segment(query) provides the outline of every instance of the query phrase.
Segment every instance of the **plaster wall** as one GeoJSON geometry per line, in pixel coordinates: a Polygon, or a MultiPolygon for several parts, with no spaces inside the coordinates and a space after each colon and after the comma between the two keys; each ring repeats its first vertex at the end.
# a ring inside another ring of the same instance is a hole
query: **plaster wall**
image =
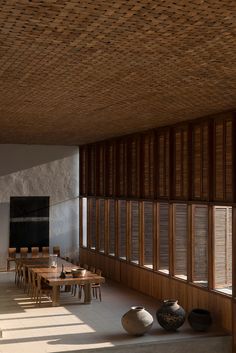
{"type": "Polygon", "coordinates": [[[76,258],[78,256],[79,238],[79,202],[78,198],[79,192],[79,151],[78,147],[72,146],[47,146],[13,145],[0,145],[0,232],[0,269],[5,268],[6,264],[7,251],[9,246],[10,202],[10,196],[50,196],[50,227],[49,240],[51,250],[54,245],[60,245],[62,254],[66,256],[72,256],[76,258]]]}

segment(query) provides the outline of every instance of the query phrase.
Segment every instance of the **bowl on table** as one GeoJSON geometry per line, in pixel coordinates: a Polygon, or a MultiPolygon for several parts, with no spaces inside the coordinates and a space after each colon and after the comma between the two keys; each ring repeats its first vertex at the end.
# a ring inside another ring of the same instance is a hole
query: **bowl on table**
{"type": "Polygon", "coordinates": [[[72,276],[75,277],[84,277],[86,273],[86,269],[82,268],[72,268],[71,271],[72,276]]]}

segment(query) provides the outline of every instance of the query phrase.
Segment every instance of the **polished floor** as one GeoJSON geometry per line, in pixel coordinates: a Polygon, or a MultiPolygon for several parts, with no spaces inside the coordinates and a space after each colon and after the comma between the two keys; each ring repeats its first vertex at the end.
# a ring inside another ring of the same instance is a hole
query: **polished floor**
{"type": "Polygon", "coordinates": [[[224,345],[224,353],[229,351],[229,341],[221,342],[228,336],[212,327],[208,333],[194,333],[187,323],[175,333],[168,333],[160,327],[155,318],[155,313],[159,303],[154,299],[131,290],[113,282],[107,281],[102,287],[102,302],[94,298],[90,305],[80,304],[71,297],[71,293],[64,293],[64,300],[72,299],[72,304],[68,304],[58,307],[52,307],[46,297],[41,307],[36,306],[34,302],[19,288],[14,285],[14,272],[0,272],[0,328],[2,332],[2,338],[0,338],[0,353],[13,353],[78,352],[99,352],[112,351],[129,352],[134,349],[141,352],[186,352],[190,347],[191,352],[195,352],[193,342],[197,342],[205,348],[204,352],[218,352],[219,345],[224,345]],[[121,317],[133,305],[142,305],[154,316],[154,323],[150,332],[141,337],[131,337],[123,329],[121,323],[121,317]],[[218,349],[206,350],[206,342],[212,342],[218,349]],[[179,350],[176,349],[180,343],[179,350]],[[171,343],[174,349],[171,350],[171,343]]]}

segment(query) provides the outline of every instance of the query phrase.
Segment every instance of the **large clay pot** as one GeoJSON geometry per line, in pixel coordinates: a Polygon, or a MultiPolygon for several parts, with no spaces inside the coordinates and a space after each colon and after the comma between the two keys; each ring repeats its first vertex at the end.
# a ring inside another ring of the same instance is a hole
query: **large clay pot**
{"type": "Polygon", "coordinates": [[[133,306],[129,311],[122,316],[121,321],[123,328],[131,335],[140,336],[144,334],[151,328],[153,323],[153,319],[152,315],[141,306],[133,306]]]}
{"type": "Polygon", "coordinates": [[[164,300],[163,304],[159,310],[158,309],[156,315],[159,323],[163,328],[169,331],[175,331],[184,323],[185,319],[185,310],[179,305],[177,300],[169,299],[168,300],[164,300]]]}
{"type": "Polygon", "coordinates": [[[188,317],[188,321],[191,327],[196,331],[205,331],[211,326],[212,322],[212,320],[211,315],[209,311],[205,309],[195,308],[190,312],[188,317]]]}

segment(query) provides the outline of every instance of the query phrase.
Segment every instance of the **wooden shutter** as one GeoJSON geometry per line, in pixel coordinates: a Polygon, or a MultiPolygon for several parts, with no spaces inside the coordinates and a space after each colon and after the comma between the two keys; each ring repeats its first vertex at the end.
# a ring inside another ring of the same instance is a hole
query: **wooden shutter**
{"type": "Polygon", "coordinates": [[[193,166],[192,175],[192,195],[193,199],[200,200],[209,200],[209,129],[208,122],[203,122],[192,127],[192,168],[193,166]]]}
{"type": "Polygon", "coordinates": [[[109,232],[109,248],[108,246],[109,255],[110,255],[114,256],[116,252],[116,219],[115,204],[115,200],[110,200],[112,199],[108,200],[108,216],[109,224],[108,228],[109,232]]]}
{"type": "Polygon", "coordinates": [[[225,119],[215,120],[214,125],[214,200],[219,201],[232,202],[233,198],[233,193],[232,180],[233,176],[232,169],[232,119],[225,119]]]}
{"type": "Polygon", "coordinates": [[[144,266],[148,266],[149,268],[153,268],[153,202],[145,201],[143,203],[143,225],[144,245],[144,260],[143,262],[144,266]]]}
{"type": "Polygon", "coordinates": [[[139,136],[135,135],[134,136],[130,136],[128,140],[128,196],[131,197],[139,197],[140,195],[140,140],[139,136]]]}
{"type": "Polygon", "coordinates": [[[152,200],[155,196],[154,187],[154,136],[155,138],[154,132],[150,132],[152,133],[148,133],[141,135],[141,163],[140,168],[141,172],[141,176],[140,180],[141,184],[141,196],[144,198],[152,198],[152,200]]]}
{"type": "Polygon", "coordinates": [[[127,189],[128,185],[127,176],[127,165],[128,161],[127,156],[127,140],[126,138],[122,138],[117,141],[117,156],[116,161],[117,161],[116,165],[117,183],[116,195],[119,197],[126,197],[127,195],[127,189]]]}
{"type": "Polygon", "coordinates": [[[157,166],[156,170],[157,176],[157,196],[160,198],[168,198],[170,193],[169,180],[170,175],[169,172],[169,167],[170,163],[169,158],[169,148],[170,138],[169,129],[166,129],[162,130],[158,130],[157,135],[157,143],[155,146],[155,158],[157,166]]]}
{"type": "Polygon", "coordinates": [[[94,198],[90,198],[88,199],[89,215],[89,223],[88,221],[89,229],[89,247],[92,249],[96,249],[97,245],[97,241],[96,226],[97,217],[96,216],[96,199],[94,198]]]}
{"type": "Polygon", "coordinates": [[[159,204],[159,240],[158,238],[159,249],[158,254],[159,252],[159,262],[159,270],[169,271],[169,207],[168,203],[163,203],[163,202],[159,204]]]}
{"type": "Polygon", "coordinates": [[[88,145],[88,196],[95,196],[96,190],[95,191],[96,181],[96,145],[94,144],[90,145],[88,145]]]}
{"type": "Polygon", "coordinates": [[[98,223],[99,241],[99,250],[100,252],[104,252],[105,250],[105,200],[103,199],[99,199],[99,206],[98,219],[98,223]]]}
{"type": "Polygon", "coordinates": [[[183,280],[187,275],[187,254],[188,232],[188,215],[187,213],[188,209],[186,204],[174,204],[174,229],[173,240],[174,238],[173,244],[174,250],[173,248],[174,258],[174,275],[179,276],[183,276],[183,280]]]}
{"type": "Polygon", "coordinates": [[[208,282],[208,235],[209,231],[208,226],[208,206],[202,205],[193,205],[193,228],[192,251],[192,256],[193,260],[192,261],[193,265],[192,272],[192,278],[194,283],[204,286],[207,286],[208,282]]]}
{"type": "Polygon", "coordinates": [[[104,143],[97,143],[96,146],[96,196],[104,196],[105,188],[105,152],[104,143]]]}
{"type": "Polygon", "coordinates": [[[106,145],[106,196],[110,197],[115,195],[115,176],[116,172],[115,167],[115,145],[114,141],[108,141],[106,145]]]}
{"type": "Polygon", "coordinates": [[[137,201],[131,201],[131,244],[130,248],[131,252],[131,256],[130,258],[131,262],[133,262],[137,264],[139,263],[139,253],[140,249],[139,244],[139,202],[137,201]]]}
{"type": "Polygon", "coordinates": [[[125,200],[119,200],[118,203],[118,227],[119,247],[119,257],[123,259],[126,259],[126,253],[127,233],[127,201],[125,200]]]}
{"type": "Polygon", "coordinates": [[[175,199],[183,199],[185,200],[189,198],[189,169],[188,171],[189,163],[189,137],[188,126],[180,126],[173,129],[173,133],[174,145],[173,143],[174,150],[174,154],[173,169],[174,173],[173,188],[173,195],[175,199]]]}
{"type": "Polygon", "coordinates": [[[79,149],[80,164],[79,169],[80,167],[80,195],[82,196],[86,196],[88,192],[87,187],[88,183],[87,182],[88,175],[87,168],[87,146],[85,145],[86,146],[81,146],[79,149]]]}

